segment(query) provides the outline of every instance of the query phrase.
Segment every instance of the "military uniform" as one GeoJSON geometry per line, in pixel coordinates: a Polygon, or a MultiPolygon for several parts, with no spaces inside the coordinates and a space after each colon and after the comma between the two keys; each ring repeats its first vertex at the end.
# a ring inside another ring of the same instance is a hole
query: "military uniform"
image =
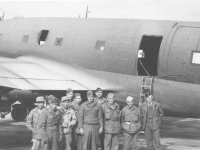
{"type": "Polygon", "coordinates": [[[120,120],[121,114],[120,107],[115,101],[113,105],[112,105],[108,102],[102,105],[103,109],[104,119],[104,129],[105,133],[104,144],[104,150],[118,150],[119,144],[117,135],[121,130],[121,125],[120,120]]]}
{"type": "Polygon", "coordinates": [[[71,150],[72,135],[71,137],[72,129],[73,125],[76,124],[77,120],[74,110],[71,108],[67,109],[67,110],[63,108],[60,110],[62,114],[62,119],[63,119],[62,123],[63,129],[63,137],[64,135],[63,142],[63,150],[71,150]]]}
{"type": "MultiPolygon", "coordinates": [[[[96,97],[93,99],[97,102],[103,107],[103,103],[104,105],[107,101],[106,98],[102,97],[100,98],[96,97]]],[[[104,150],[104,136],[105,138],[104,127],[103,129],[103,133],[100,134],[101,150],[104,150]]],[[[103,108],[102,107],[102,109],[103,109],[103,108]]],[[[103,116],[103,118],[104,118],[104,117],[103,116]]]]}
{"type": "Polygon", "coordinates": [[[154,146],[153,143],[156,143],[155,144],[155,148],[157,149],[161,149],[160,142],[160,136],[159,127],[161,123],[161,117],[162,117],[164,113],[162,108],[159,103],[152,101],[151,105],[147,105],[149,104],[146,102],[144,102],[141,106],[141,111],[140,109],[141,115],[142,128],[145,132],[145,136],[147,144],[147,148],[148,150],[152,150],[154,146]],[[152,141],[154,140],[154,142],[152,141]]]}
{"type": "Polygon", "coordinates": [[[36,107],[35,109],[34,107],[33,111],[32,109],[27,118],[27,122],[26,126],[31,130],[32,130],[32,131],[33,139],[32,137],[33,145],[32,150],[39,150],[39,149],[41,145],[41,139],[40,135],[38,131],[38,121],[40,117],[41,111],[43,110],[41,110],[36,107]]]}
{"type": "MultiPolygon", "coordinates": [[[[80,134],[80,130],[78,126],[78,122],[74,125],[73,129],[72,136],[73,143],[72,141],[73,145],[72,146],[73,148],[73,150],[82,150],[82,137],[84,137],[80,134]]],[[[78,116],[79,108],[80,108],[79,104],[77,104],[74,100],[71,104],[71,105],[73,108],[75,112],[76,117],[78,118],[79,114],[78,116]]]]}
{"type": "Polygon", "coordinates": [[[95,97],[94,100],[100,104],[102,105],[103,104],[107,102],[106,98],[102,97],[102,98],[95,97]]]}
{"type": "Polygon", "coordinates": [[[92,102],[87,101],[87,102],[82,103],[79,110],[79,128],[83,128],[84,132],[83,139],[83,150],[96,150],[98,149],[98,145],[100,145],[99,136],[99,128],[102,127],[103,127],[102,110],[100,104],[93,100],[92,102]]]}
{"type": "Polygon", "coordinates": [[[52,110],[50,106],[48,106],[43,112],[42,110],[41,116],[38,123],[39,129],[40,134],[42,139],[42,144],[43,150],[59,150],[59,136],[63,134],[62,123],[62,117],[59,111],[57,109],[56,111],[52,110]]]}
{"type": "Polygon", "coordinates": [[[130,150],[128,149],[132,148],[132,150],[137,150],[138,148],[138,136],[137,134],[141,126],[141,124],[139,122],[139,109],[135,106],[134,105],[130,108],[127,106],[125,106],[122,110],[122,127],[124,131],[124,150],[130,150]]]}

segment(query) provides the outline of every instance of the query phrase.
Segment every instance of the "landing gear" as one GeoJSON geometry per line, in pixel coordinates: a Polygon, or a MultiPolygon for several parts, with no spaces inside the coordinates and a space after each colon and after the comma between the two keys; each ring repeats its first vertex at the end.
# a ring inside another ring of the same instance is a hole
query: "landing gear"
{"type": "Polygon", "coordinates": [[[13,108],[11,111],[11,115],[14,120],[17,121],[24,121],[27,115],[27,110],[23,108],[13,108]]]}

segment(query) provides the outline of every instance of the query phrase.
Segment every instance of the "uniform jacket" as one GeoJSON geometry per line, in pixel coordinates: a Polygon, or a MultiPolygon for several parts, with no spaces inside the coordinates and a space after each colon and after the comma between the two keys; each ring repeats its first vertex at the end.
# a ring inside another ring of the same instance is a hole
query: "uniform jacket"
{"type": "Polygon", "coordinates": [[[71,104],[71,106],[74,110],[77,120],[77,123],[73,126],[75,127],[73,127],[76,133],[80,133],[80,130],[78,126],[79,110],[80,106],[81,105],[77,104],[74,100],[71,104]]]}
{"type": "Polygon", "coordinates": [[[110,103],[106,102],[108,103],[104,103],[102,107],[103,108],[104,120],[104,129],[105,133],[109,133],[114,134],[119,133],[121,130],[121,122],[120,124],[121,113],[119,104],[118,104],[115,102],[114,101],[113,108],[111,107],[110,103]]]}
{"type": "Polygon", "coordinates": [[[107,102],[107,101],[104,97],[100,98],[96,97],[93,99],[100,104],[102,105],[103,104],[107,102]]]}
{"type": "Polygon", "coordinates": [[[32,110],[31,111],[28,116],[27,119],[27,123],[26,125],[28,129],[32,130],[33,135],[33,139],[40,139],[40,135],[38,131],[38,121],[40,117],[41,112],[37,107],[32,110]]]}
{"type": "Polygon", "coordinates": [[[40,116],[39,123],[38,121],[38,126],[41,138],[46,139],[47,139],[47,133],[60,131],[58,132],[61,134],[63,134],[62,123],[62,118],[61,113],[57,110],[54,112],[49,105],[47,108],[43,110],[40,116]]]}
{"type": "Polygon", "coordinates": [[[67,110],[63,108],[59,111],[61,111],[63,121],[62,119],[63,133],[64,134],[71,134],[73,125],[75,125],[77,121],[77,120],[74,110],[71,108],[70,108],[67,110]]]}
{"type": "MultiPolygon", "coordinates": [[[[159,127],[161,123],[161,119],[164,114],[164,112],[162,108],[159,103],[158,103],[154,101],[152,101],[153,111],[153,128],[155,131],[158,127],[159,129],[159,127]]],[[[144,130],[145,130],[147,118],[147,106],[148,108],[147,104],[148,106],[147,102],[144,102],[140,107],[141,118],[142,128],[144,130]]]]}
{"type": "Polygon", "coordinates": [[[94,99],[93,102],[89,103],[89,101],[87,101],[81,104],[79,111],[79,128],[82,128],[84,123],[85,124],[100,125],[100,127],[104,127],[103,126],[102,109],[99,103],[97,103],[94,99]]]}
{"type": "Polygon", "coordinates": [[[124,130],[129,133],[134,133],[138,131],[139,131],[139,130],[141,126],[139,118],[139,109],[135,106],[134,105],[130,108],[127,106],[125,106],[122,110],[122,126],[123,130],[124,130]]]}

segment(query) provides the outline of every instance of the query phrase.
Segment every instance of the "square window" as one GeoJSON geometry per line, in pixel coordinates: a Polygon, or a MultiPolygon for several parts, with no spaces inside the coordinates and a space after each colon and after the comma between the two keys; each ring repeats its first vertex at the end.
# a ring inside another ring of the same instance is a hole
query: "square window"
{"type": "Polygon", "coordinates": [[[56,38],[55,43],[56,46],[61,46],[62,44],[63,38],[56,38]]]}
{"type": "Polygon", "coordinates": [[[2,39],[3,35],[0,33],[0,42],[2,39]]]}
{"type": "Polygon", "coordinates": [[[29,35],[24,35],[22,39],[23,44],[24,43],[28,43],[29,35]]]}
{"type": "Polygon", "coordinates": [[[97,40],[96,42],[95,49],[97,50],[101,50],[102,52],[105,48],[105,41],[103,41],[97,40]]]}
{"type": "Polygon", "coordinates": [[[200,66],[200,52],[193,52],[192,59],[192,64],[199,64],[200,66]]]}

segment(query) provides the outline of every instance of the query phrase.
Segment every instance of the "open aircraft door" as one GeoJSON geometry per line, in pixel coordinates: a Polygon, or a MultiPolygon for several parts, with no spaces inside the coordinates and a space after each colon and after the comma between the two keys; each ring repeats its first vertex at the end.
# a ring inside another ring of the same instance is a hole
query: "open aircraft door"
{"type": "Polygon", "coordinates": [[[195,79],[195,83],[196,83],[200,84],[200,41],[199,41],[197,50],[196,51],[192,51],[191,56],[191,65],[194,65],[195,69],[195,77],[194,75],[195,79]]]}
{"type": "Polygon", "coordinates": [[[194,78],[195,72],[195,67],[192,63],[191,65],[191,57],[193,52],[197,50],[198,42],[199,44],[200,32],[200,28],[196,27],[192,27],[178,26],[176,30],[171,42],[170,47],[168,52],[167,71],[167,75],[170,76],[176,77],[177,80],[182,81],[195,82],[194,78]]]}

